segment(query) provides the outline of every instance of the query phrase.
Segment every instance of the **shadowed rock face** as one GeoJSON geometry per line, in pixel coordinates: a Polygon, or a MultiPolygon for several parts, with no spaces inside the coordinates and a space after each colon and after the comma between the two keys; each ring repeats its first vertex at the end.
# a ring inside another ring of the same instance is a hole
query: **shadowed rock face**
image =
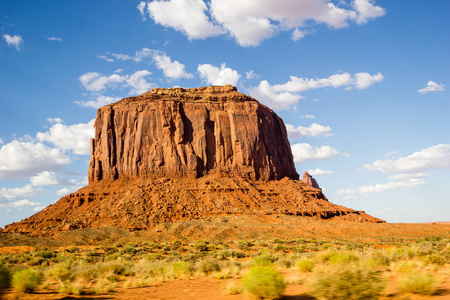
{"type": "Polygon", "coordinates": [[[102,107],[98,110],[95,126],[96,132],[95,137],[91,142],[92,154],[88,174],[90,183],[105,180],[115,180],[119,178],[149,177],[196,178],[215,173],[234,175],[255,180],[272,180],[285,178],[298,179],[284,123],[271,109],[258,103],[255,99],[240,93],[233,86],[213,87],[190,89],[175,88],[171,89],[154,89],[140,96],[127,98],[113,104],[102,107]]]}

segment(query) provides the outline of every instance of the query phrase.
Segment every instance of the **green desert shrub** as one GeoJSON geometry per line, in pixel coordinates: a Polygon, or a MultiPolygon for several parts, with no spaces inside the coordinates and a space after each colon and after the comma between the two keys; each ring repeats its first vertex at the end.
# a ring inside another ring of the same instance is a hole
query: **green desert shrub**
{"type": "Polygon", "coordinates": [[[11,281],[11,274],[8,268],[0,264],[0,299],[4,290],[10,287],[11,281]]]}
{"type": "Polygon", "coordinates": [[[275,266],[282,269],[288,269],[294,266],[295,264],[296,257],[294,257],[290,255],[284,255],[280,257],[277,259],[275,266]]]}
{"type": "Polygon", "coordinates": [[[273,268],[265,266],[258,266],[251,269],[249,273],[242,278],[241,283],[243,290],[258,299],[276,299],[280,297],[284,290],[286,286],[282,276],[275,270],[273,268]]]}
{"type": "Polygon", "coordinates": [[[266,251],[262,251],[258,256],[254,257],[252,263],[249,265],[252,266],[266,266],[271,265],[278,260],[278,256],[275,255],[265,250],[266,251]]]}
{"type": "Polygon", "coordinates": [[[343,252],[341,253],[337,253],[333,255],[329,258],[329,262],[332,264],[347,264],[353,262],[358,261],[358,257],[355,255],[351,253],[347,252],[343,252]]]}
{"type": "Polygon", "coordinates": [[[197,266],[198,270],[206,275],[211,274],[209,273],[220,271],[220,266],[217,260],[210,258],[208,259],[203,260],[199,262],[198,262],[197,266]]]}
{"type": "Polygon", "coordinates": [[[34,257],[30,259],[27,263],[28,266],[39,266],[43,264],[45,261],[46,263],[46,259],[41,257],[34,257]]]}
{"type": "Polygon", "coordinates": [[[326,250],[331,248],[331,245],[328,243],[326,243],[322,245],[322,249],[326,250]]]}
{"type": "Polygon", "coordinates": [[[428,264],[433,264],[441,266],[445,264],[447,262],[447,258],[443,255],[439,253],[434,253],[426,255],[422,257],[421,256],[422,261],[423,261],[428,264]]]}
{"type": "Polygon", "coordinates": [[[237,283],[233,281],[228,283],[225,288],[225,293],[228,295],[234,295],[241,294],[242,292],[242,287],[237,283]]]}
{"type": "Polygon", "coordinates": [[[398,283],[398,288],[400,292],[409,293],[419,294],[424,295],[434,295],[438,291],[439,281],[434,275],[424,272],[413,270],[404,275],[399,278],[398,283]]]}
{"type": "Polygon", "coordinates": [[[61,263],[53,266],[47,271],[46,275],[54,279],[60,283],[66,283],[71,282],[75,279],[75,275],[69,264],[65,263],[61,263]]]}
{"type": "Polygon", "coordinates": [[[388,266],[390,262],[390,258],[387,256],[385,252],[379,251],[375,251],[377,252],[370,253],[368,256],[368,258],[375,260],[377,263],[378,264],[382,266],[388,266]]]}
{"type": "Polygon", "coordinates": [[[251,267],[262,266],[273,266],[273,264],[274,260],[267,256],[262,255],[260,256],[254,257],[252,261],[251,260],[250,265],[251,267]]]}
{"type": "Polygon", "coordinates": [[[385,281],[379,272],[364,267],[354,263],[350,264],[344,265],[333,265],[327,266],[315,271],[313,275],[307,283],[309,294],[319,299],[351,300],[362,299],[378,299],[385,286],[385,281]]]}
{"type": "Polygon", "coordinates": [[[276,251],[285,251],[286,249],[286,247],[278,244],[279,245],[275,245],[273,249],[276,251]]]}
{"type": "Polygon", "coordinates": [[[94,293],[97,294],[105,294],[114,291],[116,285],[107,281],[103,280],[99,280],[93,288],[94,293]]]}
{"type": "Polygon", "coordinates": [[[81,295],[84,291],[84,286],[80,283],[65,283],[59,286],[58,291],[60,294],[75,295],[81,295]]]}
{"type": "Polygon", "coordinates": [[[229,249],[226,249],[222,250],[216,254],[216,258],[219,260],[224,260],[232,256],[232,253],[233,251],[229,249]]]}
{"type": "Polygon", "coordinates": [[[172,265],[172,268],[174,276],[177,278],[184,278],[189,277],[193,270],[192,266],[186,262],[182,261],[178,262],[174,262],[172,265]]]}
{"type": "Polygon", "coordinates": [[[313,251],[318,251],[318,247],[317,245],[313,243],[308,243],[306,248],[308,251],[312,251],[315,252],[313,251]]]}
{"type": "Polygon", "coordinates": [[[51,258],[55,256],[53,252],[52,251],[44,250],[45,251],[41,251],[35,252],[34,256],[37,257],[45,258],[47,259],[51,258]]]}
{"type": "Polygon", "coordinates": [[[305,245],[302,245],[295,247],[291,250],[295,253],[302,253],[306,251],[306,247],[305,245]]]}
{"type": "Polygon", "coordinates": [[[39,272],[35,270],[31,269],[24,269],[19,271],[18,271],[13,275],[12,280],[12,286],[17,290],[20,292],[24,292],[27,293],[32,292],[37,289],[39,285],[42,281],[42,274],[39,272]]]}
{"type": "Polygon", "coordinates": [[[203,252],[208,250],[208,246],[206,241],[204,240],[198,240],[193,246],[195,250],[200,251],[198,252],[203,252]]]}
{"type": "Polygon", "coordinates": [[[98,279],[100,271],[98,265],[81,265],[83,266],[78,266],[75,270],[75,276],[83,281],[87,283],[90,283],[98,279]]]}
{"type": "Polygon", "coordinates": [[[310,272],[312,272],[313,269],[315,264],[313,261],[305,259],[303,259],[296,262],[296,266],[300,271],[305,273],[310,272]]]}
{"type": "Polygon", "coordinates": [[[100,264],[99,265],[99,272],[105,274],[107,273],[112,274],[127,276],[133,276],[134,274],[132,270],[131,269],[133,265],[132,263],[126,261],[122,261],[118,260],[116,261],[110,261],[100,264]]]}

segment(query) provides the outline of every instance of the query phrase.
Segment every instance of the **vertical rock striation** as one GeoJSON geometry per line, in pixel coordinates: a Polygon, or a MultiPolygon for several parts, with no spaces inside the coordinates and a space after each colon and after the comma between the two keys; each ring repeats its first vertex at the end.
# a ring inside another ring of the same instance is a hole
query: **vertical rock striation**
{"type": "Polygon", "coordinates": [[[258,103],[255,99],[240,93],[233,86],[213,87],[189,89],[176,88],[172,89],[154,89],[140,96],[127,98],[113,104],[102,107],[98,110],[95,126],[96,132],[95,137],[91,142],[92,154],[88,174],[90,183],[105,180],[115,180],[119,178],[149,177],[196,178],[215,173],[233,175],[256,180],[275,180],[285,178],[298,179],[284,123],[271,109],[258,103]]]}

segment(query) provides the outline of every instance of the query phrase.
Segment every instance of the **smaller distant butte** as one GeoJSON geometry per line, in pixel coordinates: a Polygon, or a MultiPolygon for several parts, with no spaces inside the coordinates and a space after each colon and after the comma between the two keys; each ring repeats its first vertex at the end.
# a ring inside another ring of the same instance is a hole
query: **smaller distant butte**
{"type": "Polygon", "coordinates": [[[303,174],[303,179],[302,177],[301,181],[310,186],[315,188],[320,189],[320,188],[317,182],[309,173],[305,171],[303,174]]]}
{"type": "Polygon", "coordinates": [[[118,226],[135,230],[153,229],[157,224],[175,222],[180,220],[201,219],[219,215],[261,215],[284,214],[328,220],[333,219],[366,222],[384,222],[365,213],[330,203],[323,194],[315,179],[305,172],[301,181],[296,171],[291,150],[283,120],[270,109],[251,97],[238,92],[236,87],[228,85],[186,89],[180,88],[154,89],[139,96],[126,98],[98,109],[95,124],[95,136],[91,141],[91,157],[88,171],[89,185],[65,197],[23,221],[7,225],[2,232],[21,232],[33,235],[51,235],[57,231],[108,226],[118,226]]]}

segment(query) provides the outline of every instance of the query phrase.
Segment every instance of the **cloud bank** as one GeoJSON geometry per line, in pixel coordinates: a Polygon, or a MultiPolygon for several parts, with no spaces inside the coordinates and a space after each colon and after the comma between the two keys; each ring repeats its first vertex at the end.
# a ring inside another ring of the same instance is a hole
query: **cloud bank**
{"type": "Polygon", "coordinates": [[[266,80],[261,81],[257,87],[252,87],[249,89],[252,96],[274,109],[278,109],[279,110],[287,108],[298,103],[299,100],[303,98],[300,93],[308,90],[331,87],[335,88],[344,87],[347,91],[354,88],[359,89],[366,89],[374,84],[383,80],[384,76],[380,73],[374,74],[372,75],[366,72],[362,72],[352,75],[346,72],[330,75],[328,78],[306,78],[291,76],[289,81],[283,84],[270,85],[268,81],[266,80]]]}
{"type": "Polygon", "coordinates": [[[227,35],[235,39],[238,44],[245,47],[259,45],[262,41],[275,36],[282,31],[292,31],[292,39],[296,41],[315,31],[312,27],[321,24],[325,24],[332,29],[339,29],[347,27],[352,22],[360,25],[365,24],[369,21],[383,16],[386,12],[384,8],[377,6],[373,0],[354,0],[349,6],[343,1],[335,3],[328,0],[281,0],[277,1],[269,0],[213,0],[209,1],[197,0],[155,0],[147,3],[141,1],[137,7],[144,21],[146,17],[145,7],[149,16],[156,24],[173,29],[183,34],[189,39],[203,39],[223,35],[227,35]]]}
{"type": "Polygon", "coordinates": [[[410,155],[396,159],[391,159],[377,160],[371,164],[367,164],[363,166],[367,170],[383,172],[390,175],[388,179],[393,180],[386,183],[364,186],[356,188],[348,188],[339,190],[337,194],[351,196],[383,192],[396,189],[411,188],[428,184],[425,179],[428,171],[440,169],[450,169],[450,144],[439,144],[434,146],[415,152],[410,155]]]}

